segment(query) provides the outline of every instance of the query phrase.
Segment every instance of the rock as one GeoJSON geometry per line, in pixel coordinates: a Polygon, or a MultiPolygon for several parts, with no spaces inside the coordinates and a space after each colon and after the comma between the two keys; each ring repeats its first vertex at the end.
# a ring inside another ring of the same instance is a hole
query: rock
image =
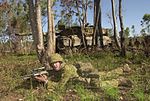
{"type": "Polygon", "coordinates": [[[128,73],[132,72],[131,71],[131,69],[128,64],[125,64],[123,67],[123,72],[128,73]]]}
{"type": "Polygon", "coordinates": [[[118,80],[119,82],[119,86],[130,87],[132,87],[132,83],[129,79],[122,77],[121,76],[118,80]]]}

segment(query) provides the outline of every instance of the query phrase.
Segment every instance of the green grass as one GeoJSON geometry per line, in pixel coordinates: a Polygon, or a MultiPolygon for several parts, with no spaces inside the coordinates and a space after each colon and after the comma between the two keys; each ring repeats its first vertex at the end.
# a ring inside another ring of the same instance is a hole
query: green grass
{"type": "MultiPolygon", "coordinates": [[[[50,92],[44,89],[37,91],[33,88],[31,84],[23,81],[21,76],[28,74],[33,68],[37,68],[41,66],[41,65],[37,59],[37,55],[22,55],[18,56],[14,55],[10,55],[8,56],[4,56],[0,57],[0,88],[0,100],[4,101],[8,101],[9,98],[9,100],[13,97],[17,99],[22,99],[26,101],[40,101],[44,100],[49,101],[59,101],[64,100],[68,98],[73,99],[84,101],[99,100],[99,99],[116,100],[120,97],[119,90],[117,89],[109,88],[104,91],[105,92],[99,91],[94,91],[89,89],[85,89],[82,85],[76,84],[68,85],[66,90],[50,92]],[[69,92],[68,93],[68,89],[76,90],[73,94],[69,92]],[[72,96],[72,98],[69,97],[72,96]]],[[[131,80],[132,80],[133,85],[132,89],[125,94],[126,98],[128,98],[128,100],[132,99],[136,99],[138,101],[143,101],[150,100],[150,93],[145,91],[150,90],[150,83],[149,79],[150,71],[150,58],[143,57],[142,54],[138,54],[134,56],[134,59],[132,53],[128,53],[126,58],[122,58],[115,55],[109,52],[101,52],[99,53],[92,54],[86,55],[81,54],[65,55],[63,56],[66,62],[73,64],[79,61],[84,62],[91,62],[93,66],[99,70],[100,71],[104,71],[102,70],[108,71],[121,66],[124,64],[129,62],[129,66],[131,67],[133,71],[131,75],[129,75],[125,76],[131,80]]]]}
{"type": "Polygon", "coordinates": [[[111,87],[107,87],[104,91],[105,95],[109,98],[115,100],[119,100],[119,89],[111,87]]]}

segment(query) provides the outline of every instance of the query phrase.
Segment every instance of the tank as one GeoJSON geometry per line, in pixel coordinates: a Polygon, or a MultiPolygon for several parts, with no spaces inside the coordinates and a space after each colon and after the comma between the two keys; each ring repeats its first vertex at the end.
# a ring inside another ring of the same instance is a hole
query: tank
{"type": "MultiPolygon", "coordinates": [[[[56,41],[57,47],[58,50],[62,50],[64,51],[69,49],[71,50],[75,48],[78,48],[75,50],[77,50],[82,47],[82,31],[85,35],[86,41],[88,46],[91,46],[92,44],[93,28],[93,26],[89,26],[83,29],[82,30],[80,26],[75,26],[67,28],[64,28],[64,25],[62,29],[62,26],[60,30],[62,30],[58,33],[57,34],[57,39],[56,37],[57,43],[56,41]]],[[[108,37],[108,31],[107,29],[103,29],[103,42],[105,46],[109,45],[111,43],[111,39],[112,38],[108,37]]],[[[99,41],[98,43],[100,43],[99,41]]]]}

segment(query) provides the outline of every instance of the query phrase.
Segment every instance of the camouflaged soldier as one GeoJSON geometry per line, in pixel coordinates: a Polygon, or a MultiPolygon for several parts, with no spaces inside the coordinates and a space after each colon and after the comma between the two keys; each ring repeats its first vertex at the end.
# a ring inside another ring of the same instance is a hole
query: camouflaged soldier
{"type": "Polygon", "coordinates": [[[75,68],[74,66],[69,64],[65,64],[62,57],[59,54],[55,53],[57,54],[53,54],[51,55],[49,61],[50,59],[49,63],[50,61],[50,66],[53,68],[49,70],[47,70],[49,74],[47,78],[47,76],[36,77],[36,78],[38,81],[47,83],[48,87],[46,88],[51,89],[55,89],[56,87],[61,89],[61,87],[62,89],[65,85],[70,79],[78,77],[76,66],[75,68]]]}
{"type": "Polygon", "coordinates": [[[130,73],[131,71],[131,69],[128,64],[126,64],[122,67],[120,67],[115,69],[108,72],[103,71],[99,72],[100,78],[99,86],[103,89],[105,89],[105,88],[110,86],[113,87],[118,87],[120,84],[120,86],[124,86],[131,87],[132,86],[132,82],[129,80],[121,76],[126,73],[130,73]]]}
{"type": "Polygon", "coordinates": [[[43,76],[34,77],[40,82],[43,82],[48,84],[48,89],[52,89],[59,88],[59,89],[63,88],[70,79],[72,79],[76,78],[80,81],[82,80],[86,82],[86,80],[82,78],[92,78],[87,82],[92,86],[101,87],[103,89],[108,86],[118,87],[118,86],[121,82],[122,79],[118,79],[117,77],[125,71],[129,70],[129,68],[125,69],[124,68],[120,68],[113,70],[109,72],[99,72],[95,69],[93,67],[90,63],[78,63],[78,64],[74,66],[75,65],[69,65],[64,63],[63,58],[58,54],[52,54],[50,58],[50,64],[52,68],[53,69],[49,70],[48,69],[49,75],[48,77],[43,75],[43,76]]]}
{"type": "Polygon", "coordinates": [[[93,67],[91,63],[84,63],[80,62],[76,65],[77,69],[78,75],[83,78],[90,78],[88,82],[89,84],[92,88],[95,87],[99,87],[104,90],[105,89],[108,87],[115,87],[115,88],[119,86],[126,86],[131,87],[132,83],[127,79],[121,76],[122,74],[126,73],[130,73],[131,71],[131,70],[128,64],[126,64],[122,67],[120,67],[118,68],[107,72],[103,71],[99,71],[93,67]]]}

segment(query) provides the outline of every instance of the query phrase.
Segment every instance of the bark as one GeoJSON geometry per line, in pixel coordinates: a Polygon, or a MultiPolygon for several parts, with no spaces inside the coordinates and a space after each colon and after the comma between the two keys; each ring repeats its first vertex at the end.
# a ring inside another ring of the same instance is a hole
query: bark
{"type": "Polygon", "coordinates": [[[80,12],[79,5],[80,5],[76,0],[76,4],[77,8],[76,7],[78,14],[79,12],[79,17],[78,15],[79,19],[79,23],[81,27],[81,34],[82,38],[81,39],[81,43],[83,43],[83,45],[87,52],[87,44],[86,40],[85,31],[84,32],[85,28],[85,24],[87,23],[87,4],[85,8],[83,8],[84,6],[84,0],[82,0],[83,4],[82,5],[82,9],[83,17],[81,17],[80,12]]]}
{"type": "Polygon", "coordinates": [[[36,45],[36,50],[38,58],[40,62],[40,63],[44,65],[45,61],[45,52],[43,40],[42,25],[41,21],[42,23],[41,18],[41,13],[40,0],[35,0],[35,5],[36,19],[37,31],[36,35],[37,39],[36,42],[37,40],[36,45]]]}
{"type": "Polygon", "coordinates": [[[96,13],[97,15],[96,10],[96,0],[94,0],[94,19],[93,23],[94,21],[93,34],[92,41],[92,45],[93,47],[96,43],[95,44],[96,40],[96,28],[97,30],[96,26],[97,20],[96,21],[97,18],[96,13]]]}
{"type": "MultiPolygon", "coordinates": [[[[87,22],[86,23],[87,19],[86,17],[87,17],[86,13],[87,15],[87,11],[86,7],[84,8],[84,0],[82,0],[83,4],[82,3],[83,7],[82,10],[83,16],[81,28],[82,34],[82,40],[84,47],[86,50],[87,52],[87,43],[85,33],[85,25],[87,22]]],[[[88,5],[85,5],[85,7],[86,6],[88,5]]]]}
{"type": "Polygon", "coordinates": [[[35,46],[38,58],[41,64],[45,66],[45,67],[49,67],[48,56],[49,58],[50,54],[55,52],[55,38],[54,21],[54,15],[53,17],[51,10],[52,12],[51,5],[51,0],[47,0],[48,4],[47,9],[48,7],[48,43],[47,48],[45,47],[44,46],[43,34],[42,29],[41,12],[40,0],[35,0],[35,4],[34,6],[33,0],[28,0],[29,6],[30,20],[33,36],[35,46]]]}
{"type": "Polygon", "coordinates": [[[79,5],[77,1],[76,0],[76,4],[77,8],[76,7],[78,14],[79,14],[78,19],[80,26],[82,25],[82,19],[80,13],[79,6],[78,8],[79,5]]]}
{"type": "Polygon", "coordinates": [[[54,18],[54,13],[52,9],[52,20],[51,18],[52,22],[52,31],[53,43],[53,53],[57,52],[56,51],[56,38],[55,31],[54,18]]]}
{"type": "Polygon", "coordinates": [[[103,34],[102,27],[102,23],[101,10],[101,0],[99,0],[98,5],[99,6],[97,10],[99,11],[98,14],[99,12],[98,25],[98,29],[100,37],[100,44],[102,48],[104,47],[103,42],[103,34]]]}
{"type": "Polygon", "coordinates": [[[33,0],[28,0],[29,7],[29,11],[30,23],[33,37],[34,43],[34,48],[36,46],[37,40],[36,33],[37,33],[36,20],[35,13],[36,15],[34,8],[33,0]]]}
{"type": "Polygon", "coordinates": [[[48,41],[47,46],[47,52],[49,57],[51,55],[49,54],[55,53],[55,38],[54,25],[54,20],[53,22],[54,18],[52,14],[52,8],[51,10],[52,1],[51,0],[47,0],[48,3],[47,8],[48,12],[47,10],[48,16],[48,33],[47,37],[48,41]]]}
{"type": "Polygon", "coordinates": [[[103,36],[102,27],[101,22],[102,24],[101,17],[101,0],[94,0],[94,29],[93,34],[92,45],[96,45],[97,47],[98,43],[97,44],[98,40],[98,34],[100,37],[100,44],[103,49],[103,36]]]}
{"type": "Polygon", "coordinates": [[[114,0],[111,0],[112,8],[112,15],[113,19],[114,33],[114,39],[117,47],[120,49],[120,46],[118,38],[117,29],[117,25],[115,15],[116,15],[115,12],[115,4],[114,0]]]}
{"type": "Polygon", "coordinates": [[[121,30],[120,34],[121,42],[120,40],[121,44],[121,56],[125,57],[126,56],[125,43],[125,37],[124,33],[125,35],[124,30],[123,18],[122,11],[122,0],[119,0],[119,14],[120,26],[121,30]]]}

